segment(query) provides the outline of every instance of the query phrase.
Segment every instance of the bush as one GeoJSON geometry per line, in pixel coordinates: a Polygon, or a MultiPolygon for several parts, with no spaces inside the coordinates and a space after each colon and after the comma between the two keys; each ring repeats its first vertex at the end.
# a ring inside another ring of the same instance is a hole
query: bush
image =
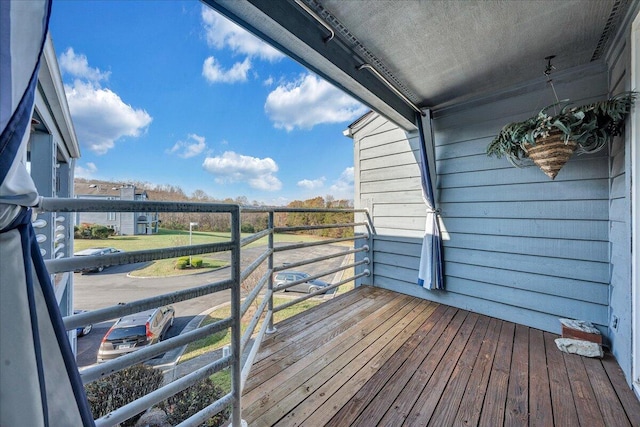
{"type": "Polygon", "coordinates": [[[255,227],[251,224],[246,223],[241,225],[241,232],[244,233],[255,233],[255,227]]]}
{"type": "Polygon", "coordinates": [[[95,239],[106,239],[115,232],[114,231],[114,230],[98,224],[95,224],[91,226],[91,237],[95,239]]]}
{"type": "Polygon", "coordinates": [[[175,268],[181,270],[187,268],[188,264],[189,266],[189,262],[188,258],[186,259],[180,258],[176,261],[175,266],[175,268]]]}
{"type": "MultiPolygon", "coordinates": [[[[104,378],[95,381],[85,386],[88,401],[94,418],[99,418],[159,388],[163,381],[163,375],[160,371],[144,365],[137,365],[122,370],[104,378]]],[[[120,425],[125,427],[134,425],[139,416],[135,416],[120,425]]]]}
{"type": "Polygon", "coordinates": [[[195,268],[201,268],[203,265],[203,260],[199,258],[192,258],[191,266],[195,268]]]}
{"type": "Polygon", "coordinates": [[[74,226],[74,237],[77,239],[90,239],[91,237],[91,224],[85,223],[83,223],[78,226],[74,226]]]}
{"type": "Polygon", "coordinates": [[[110,236],[115,234],[115,230],[99,224],[82,223],[78,226],[74,226],[74,237],[77,239],[105,239],[110,236]]]}
{"type": "MultiPolygon", "coordinates": [[[[212,381],[211,378],[207,378],[203,381],[195,384],[169,398],[158,406],[167,413],[167,421],[172,425],[176,425],[208,406],[226,394],[225,392],[212,381]]],[[[226,408],[214,416],[200,426],[215,427],[223,425],[229,417],[230,411],[226,408]]]]}

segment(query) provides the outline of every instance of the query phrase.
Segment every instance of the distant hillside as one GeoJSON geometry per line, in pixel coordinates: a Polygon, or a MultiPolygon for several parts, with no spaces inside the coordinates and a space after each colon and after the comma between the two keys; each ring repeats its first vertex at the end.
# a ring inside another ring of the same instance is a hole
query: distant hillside
{"type": "MultiPolygon", "coordinates": [[[[146,192],[149,200],[154,201],[206,202],[217,203],[233,203],[245,206],[261,206],[265,205],[255,201],[250,203],[244,195],[233,199],[229,198],[222,200],[213,198],[202,190],[196,190],[191,196],[187,196],[180,187],[168,184],[158,185],[136,181],[118,182],[75,178],[74,183],[74,192],[75,196],[88,195],[95,195],[114,196],[119,195],[121,186],[135,186],[136,193],[146,192]]],[[[159,213],[162,228],[188,230],[190,222],[197,222],[199,231],[228,231],[230,227],[229,214],[165,213],[159,213]]],[[[312,214],[290,213],[288,214],[277,214],[275,218],[276,226],[318,225],[325,223],[344,223],[353,222],[353,213],[312,214]]],[[[286,207],[315,208],[353,208],[351,200],[335,200],[331,195],[325,198],[319,197],[302,201],[297,200],[290,203],[286,207]]],[[[267,228],[267,214],[259,213],[242,213],[242,232],[256,232],[267,228]]],[[[353,233],[338,228],[312,231],[308,234],[315,234],[327,237],[342,237],[353,233]]]]}

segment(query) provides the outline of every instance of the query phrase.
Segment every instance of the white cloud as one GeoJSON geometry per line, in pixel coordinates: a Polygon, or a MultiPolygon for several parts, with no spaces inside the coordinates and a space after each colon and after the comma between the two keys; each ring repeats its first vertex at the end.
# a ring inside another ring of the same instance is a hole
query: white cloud
{"type": "Polygon", "coordinates": [[[66,51],[61,54],[59,60],[59,65],[62,72],[70,74],[75,77],[97,82],[101,80],[106,80],[109,78],[110,72],[103,72],[96,68],[89,67],[87,57],[82,54],[76,54],[70,46],[66,51]]]}
{"type": "Polygon", "coordinates": [[[220,156],[212,157],[208,157],[204,160],[203,167],[206,171],[214,175],[216,183],[235,182],[246,182],[253,188],[268,191],[276,191],[282,189],[282,182],[274,175],[278,170],[278,166],[274,160],[268,157],[263,159],[239,154],[232,151],[226,151],[220,156]]]}
{"type": "Polygon", "coordinates": [[[264,86],[269,86],[273,85],[274,81],[274,78],[271,76],[270,76],[262,82],[264,86]]]}
{"type": "Polygon", "coordinates": [[[313,180],[303,179],[305,180],[298,181],[297,185],[308,190],[312,190],[322,188],[326,179],[325,177],[321,177],[321,178],[313,180]]]}
{"type": "Polygon", "coordinates": [[[248,56],[243,62],[237,62],[228,70],[223,69],[213,56],[209,56],[203,63],[202,75],[210,82],[222,82],[226,83],[243,82],[247,80],[247,74],[251,67],[251,63],[248,56]]]}
{"type": "Polygon", "coordinates": [[[353,199],[354,195],[354,167],[348,167],[343,171],[338,179],[334,183],[330,188],[330,194],[339,199],[353,199]]]}
{"type": "Polygon", "coordinates": [[[206,39],[209,46],[221,49],[227,47],[237,54],[242,54],[251,57],[256,57],[273,62],[284,58],[283,54],[259,39],[242,28],[219,14],[207,6],[203,6],[201,14],[206,34],[206,39]]]}
{"type": "Polygon", "coordinates": [[[205,137],[200,136],[196,134],[188,134],[187,141],[177,141],[172,148],[167,150],[167,153],[172,154],[176,153],[179,157],[187,159],[198,155],[202,153],[206,148],[205,137]]]}
{"type": "Polygon", "coordinates": [[[306,74],[296,81],[280,85],[268,95],[264,108],[266,113],[273,122],[276,128],[283,128],[290,132],[293,128],[310,129],[319,124],[326,123],[339,123],[351,121],[363,115],[369,109],[325,81],[311,74],[306,74]]]}
{"type": "Polygon", "coordinates": [[[76,165],[74,171],[74,175],[75,177],[84,178],[90,178],[94,176],[94,175],[97,171],[98,170],[96,166],[93,162],[88,162],[85,167],[78,165],[76,165]]]}
{"type": "MultiPolygon", "coordinates": [[[[109,79],[110,72],[104,72],[97,68],[90,67],[86,56],[75,52],[70,46],[65,52],[60,55],[59,64],[62,71],[74,77],[73,84],[65,84],[65,90],[76,133],[79,141],[82,145],[99,154],[103,154],[113,147],[118,139],[125,136],[138,137],[143,133],[152,121],[152,117],[145,111],[141,109],[134,109],[131,105],[127,104],[115,93],[109,89],[101,86],[100,81],[109,79]]],[[[81,174],[84,168],[80,168],[81,174]]]]}
{"type": "Polygon", "coordinates": [[[72,85],[65,85],[65,91],[79,141],[97,154],[103,154],[114,147],[115,141],[124,136],[137,137],[142,134],[153,120],[151,116],[143,109],[135,109],[130,105],[126,104],[117,94],[106,88],[101,88],[98,84],[76,80],[72,85]]]}

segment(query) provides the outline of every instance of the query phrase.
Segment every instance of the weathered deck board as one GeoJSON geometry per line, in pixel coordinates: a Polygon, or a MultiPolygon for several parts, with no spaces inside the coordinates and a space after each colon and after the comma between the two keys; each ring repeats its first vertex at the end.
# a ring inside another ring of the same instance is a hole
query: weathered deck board
{"type": "MultiPolygon", "coordinates": [[[[272,342],[271,337],[264,341],[263,346],[270,345],[273,350],[269,355],[254,363],[252,370],[253,375],[248,379],[245,388],[245,393],[250,392],[256,385],[253,379],[258,378],[262,381],[278,373],[307,355],[309,348],[319,348],[331,341],[333,337],[343,335],[343,339],[348,339],[348,335],[355,333],[355,330],[348,331],[353,325],[362,321],[369,315],[382,307],[383,302],[375,299],[362,298],[362,303],[345,299],[342,310],[331,311],[333,321],[332,334],[317,333],[318,328],[313,328],[313,333],[309,334],[309,326],[305,331],[304,326],[309,322],[299,322],[300,326],[294,323],[294,328],[282,328],[281,333],[294,335],[298,339],[289,341],[272,342]],[[297,344],[304,341],[304,346],[297,344]]],[[[315,318],[315,311],[311,317],[313,324],[324,327],[323,318],[315,318]]],[[[282,327],[278,324],[278,330],[282,327]]]]}
{"type": "Polygon", "coordinates": [[[473,369],[473,366],[476,361],[489,326],[490,318],[485,316],[481,316],[478,321],[471,337],[459,361],[456,366],[444,391],[429,423],[430,426],[440,426],[453,425],[459,407],[459,403],[463,396],[473,369]]]}
{"type": "Polygon", "coordinates": [[[501,327],[501,322],[496,319],[491,319],[489,330],[481,348],[480,354],[474,365],[472,373],[467,388],[463,397],[455,420],[454,425],[465,425],[474,426],[478,424],[480,416],[482,412],[483,404],[494,359],[501,327]]]}
{"type": "Polygon", "coordinates": [[[571,390],[563,356],[557,349],[554,342],[555,336],[545,332],[544,336],[547,359],[547,368],[549,373],[551,397],[553,412],[553,419],[556,424],[560,426],[579,426],[577,411],[574,405],[568,405],[565,403],[573,401],[573,396],[571,390]]]}
{"type": "Polygon", "coordinates": [[[464,323],[443,357],[442,361],[438,365],[430,379],[423,389],[411,410],[404,421],[403,425],[411,426],[418,424],[426,424],[431,418],[436,406],[441,399],[445,388],[465,349],[466,345],[471,337],[479,317],[476,313],[471,313],[465,319],[464,323]]]}
{"type": "MultiPolygon", "coordinates": [[[[371,425],[369,420],[381,420],[389,408],[389,404],[385,403],[386,400],[391,399],[395,400],[398,395],[405,389],[406,385],[411,379],[415,371],[415,369],[401,369],[397,371],[391,379],[364,410],[353,423],[354,426],[364,426],[371,425]]],[[[455,309],[448,308],[440,322],[433,329],[432,333],[428,335],[421,345],[415,353],[404,366],[419,367],[430,353],[443,332],[452,320],[456,312],[455,309]]]]}
{"type": "Polygon", "coordinates": [[[513,350],[506,406],[505,415],[505,425],[528,425],[528,411],[529,405],[528,398],[529,368],[529,328],[521,325],[516,325],[516,329],[513,350]]]}
{"type": "Polygon", "coordinates": [[[529,381],[529,410],[530,414],[529,423],[530,427],[545,427],[553,424],[553,412],[551,402],[550,386],[545,347],[544,337],[542,331],[531,329],[529,332],[529,356],[530,360],[529,364],[530,368],[529,381]]]}
{"type": "Polygon", "coordinates": [[[599,410],[596,398],[583,363],[582,358],[563,353],[564,357],[570,384],[572,391],[580,425],[587,425],[595,427],[606,427],[603,418],[599,410]]]}
{"type": "Polygon", "coordinates": [[[486,393],[479,424],[480,426],[491,427],[504,424],[504,417],[508,383],[511,364],[511,360],[515,327],[514,323],[503,322],[496,352],[486,393]]]}
{"type": "Polygon", "coordinates": [[[431,316],[425,321],[418,334],[414,334],[411,340],[407,341],[404,346],[391,361],[376,372],[373,377],[348,400],[326,425],[329,426],[338,426],[347,425],[359,416],[362,410],[368,406],[372,400],[389,381],[389,380],[403,364],[410,363],[411,358],[419,354],[425,347],[423,337],[428,335],[440,321],[447,310],[447,306],[439,305],[431,316]]]}
{"type": "Polygon", "coordinates": [[[610,425],[630,426],[640,425],[640,403],[625,382],[620,368],[610,354],[601,360],[563,354],[555,347],[554,335],[519,325],[375,288],[363,287],[277,325],[279,330],[264,341],[243,396],[243,417],[250,426],[309,426],[440,425],[541,426],[610,425]]]}

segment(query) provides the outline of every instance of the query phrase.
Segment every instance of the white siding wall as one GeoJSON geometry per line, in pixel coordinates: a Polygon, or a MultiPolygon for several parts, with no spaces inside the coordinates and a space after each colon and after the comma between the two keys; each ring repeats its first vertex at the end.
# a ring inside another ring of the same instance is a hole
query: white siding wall
{"type": "MultiPolygon", "coordinates": [[[[542,80],[512,93],[497,94],[486,101],[434,112],[434,130],[438,176],[437,188],[443,223],[446,292],[426,291],[416,285],[424,216],[417,159],[418,142],[415,134],[407,134],[383,118],[377,117],[355,132],[356,203],[371,210],[377,234],[373,243],[373,277],[364,282],[555,332],[560,331],[558,317],[572,317],[592,321],[605,331],[608,323],[609,273],[609,177],[607,153],[573,157],[553,182],[536,167],[515,169],[504,159],[487,158],[485,148],[502,126],[508,122],[525,119],[554,99],[542,80]]],[[[579,104],[603,98],[607,93],[607,74],[603,64],[566,72],[555,77],[556,89],[561,98],[570,98],[579,104]]]]}

